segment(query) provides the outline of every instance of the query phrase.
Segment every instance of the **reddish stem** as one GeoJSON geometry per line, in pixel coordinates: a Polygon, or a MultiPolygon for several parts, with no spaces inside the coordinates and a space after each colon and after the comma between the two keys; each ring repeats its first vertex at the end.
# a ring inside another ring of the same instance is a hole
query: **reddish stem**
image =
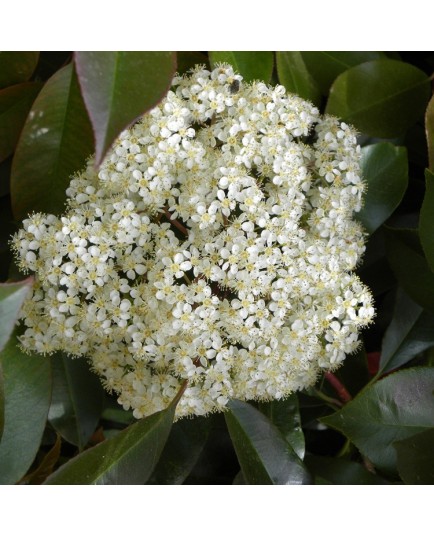
{"type": "Polygon", "coordinates": [[[179,229],[184,235],[188,236],[188,231],[185,226],[181,224],[178,220],[174,219],[171,219],[171,214],[165,206],[164,208],[164,213],[169,222],[179,229]]]}
{"type": "Polygon", "coordinates": [[[330,372],[325,372],[325,378],[330,384],[333,388],[342,402],[346,403],[352,400],[352,397],[346,388],[341,382],[334,374],[330,372]]]}
{"type": "Polygon", "coordinates": [[[176,406],[184,393],[188,385],[188,380],[184,380],[179,389],[176,395],[172,401],[171,404],[173,404],[176,406]]]}

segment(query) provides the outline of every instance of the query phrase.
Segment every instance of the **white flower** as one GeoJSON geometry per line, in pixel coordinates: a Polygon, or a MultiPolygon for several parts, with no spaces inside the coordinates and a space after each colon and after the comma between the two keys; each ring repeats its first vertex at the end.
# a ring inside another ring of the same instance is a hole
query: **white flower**
{"type": "Polygon", "coordinates": [[[245,84],[229,65],[222,65],[210,72],[199,66],[189,76],[175,77],[173,89],[158,106],[120,136],[97,174],[90,159],[88,167],[73,178],[67,190],[68,206],[63,216],[33,214],[11,241],[21,270],[36,272],[34,292],[23,307],[24,335],[20,338],[23,348],[47,354],[60,350],[76,356],[88,356],[107,389],[117,392],[121,404],[139,418],[167,407],[185,381],[188,385],[177,407],[177,417],[223,410],[230,398],[267,400],[282,397],[312,384],[322,370],[334,370],[358,345],[358,330],[369,323],[375,313],[370,292],[352,272],[364,251],[364,231],[352,216],[360,209],[364,185],[359,171],[360,153],[353,128],[330,117],[320,117],[316,107],[294,95],[286,95],[283,86],[272,87],[260,82],[245,84]]]}

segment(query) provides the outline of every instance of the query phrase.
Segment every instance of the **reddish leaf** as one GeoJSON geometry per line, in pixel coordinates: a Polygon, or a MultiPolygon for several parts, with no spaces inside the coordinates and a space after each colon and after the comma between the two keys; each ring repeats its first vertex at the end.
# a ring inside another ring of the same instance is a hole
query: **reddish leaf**
{"type": "Polygon", "coordinates": [[[96,164],[100,164],[108,149],[121,132],[160,101],[169,89],[176,66],[176,54],[171,52],[76,52],[75,59],[79,80],[85,102],[93,125],[96,149],[96,164]]]}

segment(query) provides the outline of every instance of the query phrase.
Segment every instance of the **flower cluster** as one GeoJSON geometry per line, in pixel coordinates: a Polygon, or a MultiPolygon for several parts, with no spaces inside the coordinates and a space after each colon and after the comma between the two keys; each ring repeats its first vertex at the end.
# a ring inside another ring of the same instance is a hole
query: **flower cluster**
{"type": "Polygon", "coordinates": [[[87,356],[107,389],[117,392],[119,403],[139,418],[165,408],[183,385],[187,387],[177,407],[177,417],[223,410],[230,398],[267,400],[278,399],[314,383],[320,371],[335,369],[358,345],[358,330],[370,322],[374,314],[371,293],[352,272],[364,250],[364,231],[352,217],[360,208],[364,188],[359,169],[360,151],[353,128],[329,116],[321,117],[315,107],[295,95],[287,95],[283,86],[272,87],[260,82],[247,84],[227,64],[210,71],[198,66],[188,76],[176,77],[164,101],[121,135],[98,172],[90,159],[86,169],[73,178],[67,191],[68,207],[63,217],[33,213],[12,241],[21,270],[36,273],[33,295],[25,303],[22,316],[26,329],[21,339],[23,348],[46,354],[62,350],[73,356],[87,356]]]}

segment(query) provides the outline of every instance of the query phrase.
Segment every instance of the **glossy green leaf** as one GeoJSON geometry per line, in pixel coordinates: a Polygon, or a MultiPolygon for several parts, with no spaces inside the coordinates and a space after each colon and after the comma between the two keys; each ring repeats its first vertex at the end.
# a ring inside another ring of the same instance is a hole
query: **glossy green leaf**
{"type": "Polygon", "coordinates": [[[389,262],[398,281],[407,294],[418,304],[429,311],[434,314],[434,274],[430,269],[423,254],[418,235],[417,230],[401,229],[386,229],[386,243],[387,255],[389,262]]]}
{"type": "Polygon", "coordinates": [[[429,102],[426,110],[425,117],[425,126],[428,149],[428,153],[429,165],[430,170],[434,172],[434,95],[429,102]]]}
{"type": "Polygon", "coordinates": [[[303,460],[305,452],[305,441],[300,418],[298,398],[295,393],[284,400],[276,400],[268,402],[259,403],[259,409],[280,431],[300,459],[303,460]]]}
{"type": "Polygon", "coordinates": [[[337,485],[370,485],[387,484],[388,482],[376,475],[370,472],[359,463],[340,458],[331,458],[323,456],[319,456],[307,455],[305,462],[309,470],[315,478],[315,483],[318,484],[325,482],[337,485]]]}
{"type": "Polygon", "coordinates": [[[397,60],[383,59],[367,62],[352,68],[338,76],[331,87],[326,112],[336,116],[353,125],[365,134],[377,137],[396,137],[401,135],[423,115],[430,93],[429,79],[425,73],[414,66],[397,60]]]}
{"type": "Polygon", "coordinates": [[[0,52],[0,88],[2,88],[15,84],[29,80],[35,69],[39,58],[39,52],[0,52]]]}
{"type": "Polygon", "coordinates": [[[52,400],[48,417],[51,424],[58,433],[69,442],[78,446],[82,450],[95,430],[102,412],[104,392],[99,379],[90,369],[85,359],[79,358],[75,359],[62,355],[52,356],[53,382],[52,400]]]}
{"type": "Polygon", "coordinates": [[[115,436],[100,443],[96,446],[85,451],[63,465],[45,481],[45,484],[98,484],[103,485],[126,484],[144,484],[153,472],[169,435],[173,421],[175,409],[175,405],[171,404],[167,409],[156,413],[131,425],[115,436]]]}
{"type": "Polygon", "coordinates": [[[6,283],[0,284],[0,351],[4,348],[13,330],[19,315],[20,309],[31,289],[33,282],[33,277],[30,277],[18,283],[6,283]]]}
{"type": "Polygon", "coordinates": [[[426,258],[431,269],[434,273],[434,175],[431,171],[427,170],[425,172],[426,186],[425,195],[420,214],[419,227],[419,233],[421,242],[426,258]]]}
{"type": "Polygon", "coordinates": [[[39,448],[42,436],[46,423],[51,394],[51,374],[49,358],[38,355],[24,355],[17,346],[16,336],[12,335],[4,349],[0,354],[0,360],[3,368],[5,405],[5,414],[3,435],[0,442],[0,484],[13,484],[19,480],[25,475],[32,463],[39,448]]]}
{"type": "Polygon", "coordinates": [[[175,485],[182,484],[189,474],[197,462],[207,440],[211,423],[211,419],[203,417],[198,417],[191,419],[182,419],[178,421],[173,425],[168,439],[155,469],[147,484],[168,484],[175,485]]]}
{"type": "Polygon", "coordinates": [[[392,472],[396,471],[396,453],[392,443],[404,439],[434,426],[434,368],[426,367],[420,367],[400,371],[390,375],[366,388],[354,399],[337,412],[320,420],[321,422],[338,430],[350,439],[364,455],[378,468],[392,472]]]}
{"type": "Polygon", "coordinates": [[[238,400],[231,400],[228,405],[229,412],[224,413],[228,429],[244,476],[248,484],[308,484],[312,481],[308,472],[298,457],[275,425],[259,411],[249,404],[238,400]]]}
{"type": "Polygon", "coordinates": [[[83,168],[87,158],[93,152],[92,131],[89,119],[80,92],[73,66],[70,64],[60,70],[46,83],[36,99],[25,124],[14,156],[11,179],[11,190],[12,204],[15,218],[22,219],[31,211],[39,211],[53,213],[62,213],[66,196],[65,191],[73,174],[83,168]]]}
{"type": "Polygon", "coordinates": [[[209,57],[212,69],[220,63],[226,63],[231,64],[235,71],[243,76],[243,80],[247,82],[251,82],[255,80],[259,80],[267,82],[271,80],[274,62],[273,53],[269,51],[258,52],[240,51],[233,52],[225,51],[214,51],[209,53],[209,57]]]}
{"type": "Polygon", "coordinates": [[[384,54],[380,52],[376,52],[370,51],[366,52],[356,51],[350,52],[340,51],[332,52],[309,51],[301,53],[306,66],[323,94],[327,95],[331,85],[338,75],[355,66],[365,62],[384,58],[384,54]]]}
{"type": "Polygon", "coordinates": [[[400,203],[407,188],[408,180],[408,169],[407,152],[404,147],[397,147],[390,143],[382,142],[362,148],[362,176],[367,185],[367,191],[364,197],[364,204],[362,210],[355,216],[371,234],[386,221],[400,203]]]}
{"type": "Polygon", "coordinates": [[[399,473],[404,482],[411,485],[417,484],[430,485],[434,484],[434,427],[415,435],[401,441],[395,442],[394,446],[397,452],[398,468],[399,473]]]}
{"type": "Polygon", "coordinates": [[[321,93],[315,81],[310,74],[307,69],[302,56],[300,52],[276,52],[276,62],[278,75],[280,83],[284,85],[288,92],[297,94],[301,97],[310,101],[316,105],[321,104],[321,93]]]}
{"type": "Polygon", "coordinates": [[[96,151],[95,160],[99,165],[110,147],[121,132],[146,112],[158,104],[170,87],[172,79],[176,69],[176,54],[172,52],[75,52],[75,59],[76,66],[82,92],[94,129],[96,151]]]}
{"type": "Polygon", "coordinates": [[[42,83],[34,82],[28,82],[6,88],[0,91],[0,161],[6,159],[9,155],[13,153],[23,126],[33,103],[42,86],[42,83]]]}
{"type": "Polygon", "coordinates": [[[379,370],[380,373],[386,373],[407,363],[417,355],[430,347],[434,346],[434,315],[426,311],[412,300],[402,289],[398,289],[393,317],[391,322],[386,331],[383,338],[379,370]]]}

